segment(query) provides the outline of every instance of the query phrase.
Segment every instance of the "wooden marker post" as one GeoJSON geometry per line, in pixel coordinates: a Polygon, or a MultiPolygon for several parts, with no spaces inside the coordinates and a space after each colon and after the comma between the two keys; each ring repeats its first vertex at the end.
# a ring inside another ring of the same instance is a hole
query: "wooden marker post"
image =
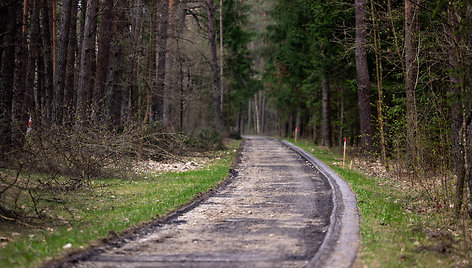
{"type": "Polygon", "coordinates": [[[295,142],[297,142],[298,135],[299,131],[299,127],[297,126],[295,129],[295,142]]]}
{"type": "Polygon", "coordinates": [[[343,170],[345,166],[345,162],[346,150],[346,137],[344,137],[344,146],[343,161],[343,170]]]}

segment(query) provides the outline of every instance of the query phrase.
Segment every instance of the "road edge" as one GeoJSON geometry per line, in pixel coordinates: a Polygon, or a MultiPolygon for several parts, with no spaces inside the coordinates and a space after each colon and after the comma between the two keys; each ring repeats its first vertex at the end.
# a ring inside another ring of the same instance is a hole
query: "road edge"
{"type": "Polygon", "coordinates": [[[236,152],[236,156],[233,160],[230,168],[226,177],[216,185],[206,191],[196,195],[192,199],[175,209],[170,211],[166,214],[157,216],[157,218],[151,220],[129,228],[118,233],[110,233],[108,237],[91,242],[87,248],[83,249],[79,249],[64,253],[60,256],[42,262],[38,267],[41,268],[64,268],[73,267],[79,262],[90,258],[101,253],[110,248],[119,248],[125,244],[151,232],[157,227],[168,224],[173,220],[183,214],[191,210],[206,200],[232,183],[238,174],[235,170],[241,160],[241,154],[246,145],[246,140],[242,139],[236,152]]]}
{"type": "Polygon", "coordinates": [[[333,190],[333,208],[327,233],[319,249],[307,266],[308,267],[352,267],[357,257],[357,253],[359,248],[360,234],[360,220],[357,205],[357,199],[349,184],[324,163],[309,153],[297,146],[283,139],[282,143],[296,152],[312,164],[327,180],[333,190]]]}

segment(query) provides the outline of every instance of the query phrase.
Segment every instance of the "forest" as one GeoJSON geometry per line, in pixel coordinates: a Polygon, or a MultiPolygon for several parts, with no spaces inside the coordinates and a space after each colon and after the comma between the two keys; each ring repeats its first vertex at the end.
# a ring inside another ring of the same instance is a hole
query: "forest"
{"type": "Polygon", "coordinates": [[[472,4],[470,0],[357,0],[353,1],[333,0],[239,0],[0,0],[0,221],[43,216],[37,205],[38,200],[59,190],[66,192],[87,187],[91,179],[127,174],[132,163],[144,159],[159,161],[184,155],[191,151],[217,150],[225,137],[239,138],[243,135],[261,135],[302,138],[324,147],[341,148],[345,137],[352,154],[380,162],[383,168],[424,190],[425,196],[438,211],[446,211],[452,219],[472,216],[472,4]],[[27,209],[17,202],[23,199],[29,199],[27,209]],[[46,175],[41,179],[35,178],[37,173],[46,175]]]}
{"type": "Polygon", "coordinates": [[[281,1],[274,5],[271,24],[267,26],[262,52],[265,63],[263,74],[264,89],[269,101],[268,113],[277,117],[275,124],[278,136],[286,136],[297,127],[303,136],[323,146],[342,146],[344,136],[363,155],[380,159],[385,168],[420,185],[439,210],[452,210],[457,218],[461,213],[472,215],[471,145],[472,137],[471,51],[472,9],[470,1],[377,1],[356,0],[354,4],[348,1],[281,1]]]}

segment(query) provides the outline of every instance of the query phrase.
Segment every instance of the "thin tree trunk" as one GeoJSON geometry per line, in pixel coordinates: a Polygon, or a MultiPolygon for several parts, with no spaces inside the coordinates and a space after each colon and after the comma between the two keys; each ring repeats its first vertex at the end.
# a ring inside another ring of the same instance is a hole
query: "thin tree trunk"
{"type": "Polygon", "coordinates": [[[152,121],[158,121],[163,123],[164,117],[164,101],[165,87],[166,65],[167,44],[168,38],[169,12],[169,0],[162,0],[160,5],[157,6],[161,18],[160,23],[159,32],[157,36],[156,48],[158,52],[156,62],[157,60],[157,71],[156,82],[154,87],[152,91],[152,117],[152,121]]]}
{"type": "Polygon", "coordinates": [[[209,36],[211,59],[210,57],[212,80],[213,106],[214,110],[214,115],[215,125],[217,129],[221,134],[225,132],[221,108],[220,89],[219,77],[218,72],[218,63],[216,39],[215,22],[215,8],[213,0],[207,0],[208,13],[209,36]]]}
{"type": "Polygon", "coordinates": [[[27,112],[24,102],[24,98],[26,87],[26,77],[27,59],[28,53],[26,41],[27,37],[27,24],[26,26],[27,18],[27,1],[25,1],[23,5],[23,13],[21,9],[17,9],[16,19],[17,23],[24,26],[16,34],[15,61],[13,96],[12,111],[12,137],[13,145],[18,147],[22,145],[25,136],[24,130],[26,130],[27,112]]]}
{"type": "Polygon", "coordinates": [[[383,87],[382,64],[381,43],[378,26],[378,22],[375,11],[374,0],[371,0],[371,4],[372,22],[374,30],[374,46],[376,65],[376,76],[378,95],[377,110],[380,136],[380,140],[381,154],[382,161],[388,170],[388,164],[386,154],[385,138],[383,116],[383,87]]]}
{"type": "Polygon", "coordinates": [[[355,0],[356,31],[355,50],[357,77],[358,94],[359,116],[360,121],[361,143],[363,148],[368,151],[372,151],[373,141],[372,143],[373,131],[371,124],[370,90],[370,81],[367,61],[366,48],[366,0],[355,0]]]}
{"type": "Polygon", "coordinates": [[[330,147],[332,146],[331,141],[331,134],[330,113],[330,100],[329,93],[330,89],[329,82],[328,78],[324,75],[322,79],[322,145],[325,146],[330,147]]]}
{"type": "Polygon", "coordinates": [[[245,134],[249,134],[250,133],[251,125],[251,118],[252,106],[252,102],[250,98],[248,101],[248,116],[247,129],[245,134]]]}
{"type": "Polygon", "coordinates": [[[94,86],[93,98],[93,102],[96,118],[100,118],[105,104],[105,92],[106,84],[109,74],[108,75],[109,67],[113,68],[110,64],[111,50],[112,35],[117,33],[113,32],[113,10],[114,0],[104,0],[101,12],[102,14],[98,31],[97,43],[98,47],[97,66],[96,78],[94,86]]]}
{"type": "Polygon", "coordinates": [[[416,8],[411,0],[405,0],[405,61],[406,83],[405,92],[406,90],[407,112],[407,121],[408,143],[413,164],[416,168],[418,164],[417,141],[418,129],[416,99],[416,74],[417,70],[415,66],[416,49],[415,48],[415,14],[416,8]]]}
{"type": "Polygon", "coordinates": [[[296,134],[296,139],[300,138],[301,134],[301,129],[302,131],[301,124],[301,110],[299,106],[297,109],[296,119],[295,128],[297,130],[295,134],[296,134]]]}
{"type": "Polygon", "coordinates": [[[339,138],[338,136],[339,144],[340,148],[343,144],[343,136],[344,128],[343,130],[344,118],[344,98],[341,93],[340,104],[341,102],[340,113],[340,118],[339,133],[339,138]]]}
{"type": "Polygon", "coordinates": [[[42,33],[43,45],[43,53],[42,57],[44,62],[44,67],[45,69],[43,78],[44,89],[43,87],[44,94],[44,98],[43,113],[45,116],[44,120],[49,123],[52,116],[52,104],[54,92],[53,87],[53,62],[52,45],[50,28],[51,28],[50,20],[51,2],[48,0],[43,0],[42,5],[41,23],[42,25],[41,29],[42,33]]]}
{"type": "MultiPolygon", "coordinates": [[[[265,134],[266,116],[266,94],[265,89],[262,93],[262,97],[261,114],[261,130],[262,134],[265,134]]],[[[228,89],[228,93],[229,95],[229,91],[228,89]]]]}
{"type": "MultiPolygon", "coordinates": [[[[462,135],[462,131],[464,118],[464,114],[459,99],[459,103],[455,102],[452,104],[451,111],[452,156],[454,168],[457,175],[456,186],[455,184],[454,206],[454,210],[456,217],[459,217],[462,207],[464,187],[466,174],[464,156],[463,157],[464,151],[462,145],[463,138],[462,135]]],[[[448,50],[449,62],[450,67],[453,71],[450,76],[450,93],[454,96],[460,96],[462,91],[463,84],[461,80],[462,76],[458,74],[459,63],[459,48],[457,47],[458,41],[455,34],[456,30],[456,14],[454,9],[451,6],[448,11],[448,18],[449,30],[448,34],[451,39],[450,42],[450,49],[448,50]]]]}
{"type": "Polygon", "coordinates": [[[77,33],[77,24],[78,4],[78,0],[72,0],[71,21],[69,39],[69,48],[67,54],[67,65],[66,82],[64,92],[64,114],[67,115],[67,118],[62,118],[71,124],[71,120],[73,116],[74,99],[76,74],[76,56],[78,44],[77,33]]]}
{"type": "Polygon", "coordinates": [[[122,76],[124,70],[123,61],[124,63],[123,54],[124,49],[122,39],[124,39],[126,27],[126,17],[125,12],[126,6],[124,5],[125,1],[119,1],[115,8],[113,23],[113,35],[115,38],[111,51],[111,63],[109,66],[108,77],[108,99],[109,103],[108,108],[108,116],[111,120],[112,127],[115,128],[121,126],[122,94],[123,89],[122,76]]]}
{"type": "Polygon", "coordinates": [[[260,102],[258,99],[258,93],[255,93],[254,96],[254,113],[255,121],[254,119],[255,125],[255,129],[257,134],[260,134],[260,102]]]}
{"type": "Polygon", "coordinates": [[[57,49],[57,13],[56,0],[51,0],[52,6],[52,52],[53,72],[53,81],[55,81],[56,70],[56,66],[57,60],[56,61],[57,49]]]}
{"type": "MultiPolygon", "coordinates": [[[[224,63],[223,65],[224,60],[223,35],[223,0],[220,0],[220,19],[219,23],[220,29],[220,76],[220,96],[221,100],[220,101],[221,110],[223,113],[224,93],[224,69],[223,71],[224,63]]],[[[230,126],[230,122],[228,119],[228,126],[230,126]]]]}
{"type": "Polygon", "coordinates": [[[63,105],[66,75],[67,65],[67,57],[69,49],[69,41],[71,21],[72,5],[73,0],[65,0],[63,2],[61,19],[60,34],[57,50],[56,61],[56,67],[54,79],[54,95],[53,99],[52,120],[52,124],[62,124],[63,110],[63,105]]]}
{"type": "Polygon", "coordinates": [[[129,96],[127,102],[127,112],[125,112],[129,121],[137,111],[139,116],[139,108],[138,108],[136,112],[134,104],[138,102],[137,106],[140,107],[138,94],[140,86],[140,81],[138,80],[138,76],[140,68],[140,62],[139,51],[141,44],[142,23],[143,9],[143,5],[142,0],[137,0],[134,5],[134,9],[132,15],[133,20],[132,33],[132,38],[133,42],[131,46],[131,61],[128,65],[128,75],[126,76],[128,80],[127,85],[126,95],[129,96]]]}
{"type": "Polygon", "coordinates": [[[149,37],[148,56],[148,71],[146,97],[145,96],[146,103],[142,125],[141,131],[140,144],[138,155],[138,161],[142,160],[142,156],[144,145],[145,132],[150,121],[151,105],[152,91],[151,87],[153,79],[153,66],[155,66],[154,61],[154,53],[153,55],[154,47],[152,33],[154,29],[155,25],[154,20],[153,22],[154,16],[154,7],[153,9],[154,0],[151,0],[149,10],[150,14],[149,15],[149,33],[150,39],[149,37]]]}
{"type": "Polygon", "coordinates": [[[11,150],[11,112],[13,93],[13,86],[14,82],[13,77],[15,62],[15,47],[14,38],[17,30],[16,17],[18,6],[17,1],[7,1],[5,0],[0,2],[0,64],[0,143],[0,166],[2,166],[2,162],[5,158],[6,153],[11,150]]]}
{"type": "MultiPolygon", "coordinates": [[[[313,114],[313,134],[312,138],[314,143],[316,144],[317,142],[317,127],[316,116],[317,118],[316,113],[316,111],[313,114]]],[[[317,109],[313,109],[315,110],[317,109]]]]}
{"type": "Polygon", "coordinates": [[[92,80],[91,80],[94,62],[97,18],[98,0],[89,0],[87,4],[83,36],[83,40],[81,54],[81,58],[77,95],[76,125],[81,126],[87,119],[87,109],[89,108],[88,95],[88,91],[92,86],[92,80]]]}
{"type": "Polygon", "coordinates": [[[33,117],[34,121],[40,118],[38,113],[40,105],[38,98],[38,83],[37,68],[39,49],[39,34],[40,30],[39,25],[39,0],[33,0],[30,5],[31,11],[31,18],[29,34],[29,50],[27,66],[26,77],[27,77],[26,84],[24,103],[25,107],[30,113],[29,115],[33,117]]]}
{"type": "Polygon", "coordinates": [[[166,72],[165,81],[163,87],[163,125],[167,128],[173,128],[171,123],[173,111],[173,105],[172,101],[174,98],[172,97],[176,89],[175,85],[177,84],[176,79],[176,75],[168,75],[167,72],[175,73],[174,67],[175,59],[176,52],[174,48],[175,46],[176,35],[177,33],[175,28],[176,20],[174,10],[174,0],[169,0],[168,22],[167,37],[168,38],[166,46],[166,72]]]}

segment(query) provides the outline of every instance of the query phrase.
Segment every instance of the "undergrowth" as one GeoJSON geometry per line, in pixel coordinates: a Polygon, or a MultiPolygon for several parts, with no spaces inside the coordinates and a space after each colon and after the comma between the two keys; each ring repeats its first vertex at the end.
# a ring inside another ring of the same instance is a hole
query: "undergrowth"
{"type": "MultiPolygon", "coordinates": [[[[217,184],[228,175],[228,170],[235,156],[239,142],[232,142],[224,151],[218,151],[211,156],[211,163],[197,170],[178,173],[168,173],[131,179],[123,178],[92,178],[88,181],[90,187],[71,190],[67,192],[57,192],[57,199],[45,198],[37,198],[35,207],[41,208],[40,214],[45,217],[24,223],[5,221],[0,224],[0,267],[28,267],[35,266],[46,260],[61,256],[65,251],[85,248],[101,239],[114,235],[133,226],[137,226],[144,222],[148,222],[157,217],[162,216],[192,199],[195,195],[206,191],[217,184]]],[[[24,207],[33,207],[31,199],[24,198],[24,207]]],[[[34,175],[40,177],[40,173],[34,175]]]]}
{"type": "Polygon", "coordinates": [[[352,157],[348,156],[344,169],[342,165],[342,154],[333,150],[313,145],[310,141],[303,140],[293,143],[309,152],[327,164],[336,172],[349,183],[352,189],[356,194],[361,220],[360,230],[362,239],[358,266],[367,267],[471,267],[471,254],[469,244],[472,224],[466,215],[458,221],[454,221],[450,211],[431,210],[432,204],[425,201],[426,197],[418,188],[412,187],[409,179],[370,176],[359,170],[367,168],[356,166],[349,168],[352,157]]]}

